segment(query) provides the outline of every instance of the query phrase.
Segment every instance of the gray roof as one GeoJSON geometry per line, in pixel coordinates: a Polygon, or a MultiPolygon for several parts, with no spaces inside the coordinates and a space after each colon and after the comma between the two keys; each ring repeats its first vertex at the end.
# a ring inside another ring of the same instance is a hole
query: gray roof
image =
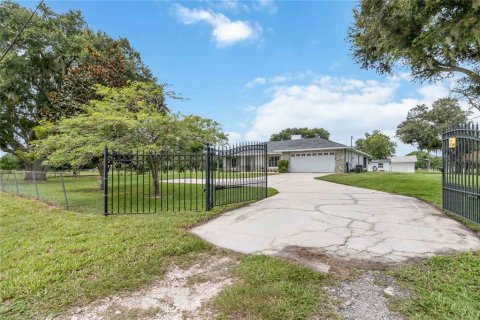
{"type": "Polygon", "coordinates": [[[278,141],[273,141],[267,142],[267,152],[272,153],[283,151],[308,150],[333,148],[337,149],[342,148],[349,148],[348,146],[332,141],[317,137],[319,138],[309,138],[292,140],[278,141]]]}
{"type": "Polygon", "coordinates": [[[370,162],[374,163],[389,163],[392,161],[389,159],[375,159],[370,162]]]}

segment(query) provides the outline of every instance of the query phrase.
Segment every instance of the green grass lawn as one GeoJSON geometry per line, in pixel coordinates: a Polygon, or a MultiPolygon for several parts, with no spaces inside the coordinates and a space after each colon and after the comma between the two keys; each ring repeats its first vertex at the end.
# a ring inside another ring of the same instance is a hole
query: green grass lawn
{"type": "Polygon", "coordinates": [[[208,244],[190,233],[184,228],[215,215],[215,211],[199,213],[187,212],[150,215],[126,215],[106,217],[96,214],[82,214],[56,209],[32,200],[21,199],[1,192],[0,207],[0,220],[1,276],[0,287],[2,305],[0,317],[15,319],[39,318],[49,314],[55,314],[69,306],[85,304],[97,298],[103,297],[115,292],[133,289],[150,282],[155,278],[162,275],[171,263],[177,262],[199,252],[213,250],[208,244]]]}
{"type": "MultiPolygon", "coordinates": [[[[408,288],[411,292],[411,297],[395,301],[394,306],[405,316],[412,319],[463,319],[476,320],[480,319],[480,253],[462,253],[446,256],[435,257],[391,272],[400,284],[408,288]]],[[[441,208],[441,174],[421,173],[410,174],[400,173],[369,173],[356,174],[339,174],[324,176],[316,179],[393,193],[419,198],[441,208]]],[[[480,227],[462,220],[469,226],[480,235],[480,227]]]]}
{"type": "Polygon", "coordinates": [[[215,299],[213,303],[220,315],[219,319],[336,319],[332,302],[327,295],[323,287],[332,283],[332,276],[317,272],[309,268],[298,266],[282,259],[264,256],[255,255],[245,257],[242,262],[233,272],[238,281],[221,292],[215,299]]]}
{"type": "MultiPolygon", "coordinates": [[[[37,201],[18,197],[0,192],[0,288],[0,319],[27,319],[59,314],[75,306],[81,306],[100,298],[119,292],[132,291],[161,277],[172,264],[188,265],[204,254],[224,255],[229,253],[215,248],[188,231],[191,226],[231,207],[219,207],[209,212],[168,212],[156,214],[103,216],[86,212],[65,211],[37,201]]],[[[237,281],[217,298],[213,304],[225,318],[234,318],[239,314],[244,314],[253,319],[277,319],[284,313],[283,319],[302,319],[321,314],[332,314],[331,303],[322,288],[331,281],[331,277],[320,274],[286,261],[264,256],[247,257],[239,258],[239,265],[233,272],[237,281]]],[[[277,192],[271,188],[268,193],[272,195],[277,192]]]]}
{"type": "Polygon", "coordinates": [[[382,191],[414,197],[430,203],[438,207],[442,206],[442,196],[441,181],[442,177],[440,173],[417,173],[413,174],[397,173],[371,172],[364,173],[338,174],[323,176],[316,179],[353,186],[360,187],[382,191]]]}

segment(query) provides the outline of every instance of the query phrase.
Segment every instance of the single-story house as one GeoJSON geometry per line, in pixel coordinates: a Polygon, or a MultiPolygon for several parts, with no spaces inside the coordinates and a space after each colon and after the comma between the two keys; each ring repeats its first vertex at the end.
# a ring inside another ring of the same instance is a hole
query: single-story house
{"type": "Polygon", "coordinates": [[[368,166],[368,171],[377,171],[394,172],[415,173],[415,165],[417,161],[417,156],[394,156],[387,159],[372,160],[368,166]]]}
{"type": "MultiPolygon", "coordinates": [[[[354,148],[329,140],[321,138],[303,138],[296,136],[292,136],[292,140],[278,141],[267,142],[267,162],[269,171],[276,171],[278,167],[278,161],[284,159],[289,161],[289,172],[311,172],[334,173],[345,173],[349,169],[354,169],[358,164],[366,169],[368,160],[371,156],[354,148]]],[[[247,171],[251,170],[259,166],[263,167],[264,159],[257,159],[252,156],[240,155],[225,159],[223,165],[230,170],[247,171]]]]}

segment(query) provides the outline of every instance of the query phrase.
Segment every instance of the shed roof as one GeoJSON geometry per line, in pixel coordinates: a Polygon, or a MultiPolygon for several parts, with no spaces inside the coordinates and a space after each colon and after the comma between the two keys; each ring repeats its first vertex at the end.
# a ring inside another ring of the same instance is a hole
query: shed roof
{"type": "Polygon", "coordinates": [[[390,163],[390,159],[375,159],[370,162],[374,163],[390,163]]]}
{"type": "Polygon", "coordinates": [[[391,160],[392,163],[413,163],[417,162],[417,157],[415,156],[394,156],[396,157],[392,157],[391,160]]]}

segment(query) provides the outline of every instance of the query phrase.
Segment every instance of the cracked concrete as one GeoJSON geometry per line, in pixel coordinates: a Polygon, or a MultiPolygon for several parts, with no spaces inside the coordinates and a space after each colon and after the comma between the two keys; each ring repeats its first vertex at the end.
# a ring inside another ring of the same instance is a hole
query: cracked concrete
{"type": "Polygon", "coordinates": [[[280,193],[272,197],[242,208],[231,211],[192,230],[196,234],[215,245],[244,253],[261,253],[279,256],[285,248],[292,247],[308,248],[312,252],[325,253],[334,258],[358,260],[366,260],[386,265],[403,263],[412,258],[422,258],[448,252],[471,250],[480,250],[480,239],[460,223],[445,216],[439,210],[428,204],[413,198],[376,191],[331,183],[313,179],[321,174],[301,173],[269,176],[269,185],[277,189],[280,193]]]}

